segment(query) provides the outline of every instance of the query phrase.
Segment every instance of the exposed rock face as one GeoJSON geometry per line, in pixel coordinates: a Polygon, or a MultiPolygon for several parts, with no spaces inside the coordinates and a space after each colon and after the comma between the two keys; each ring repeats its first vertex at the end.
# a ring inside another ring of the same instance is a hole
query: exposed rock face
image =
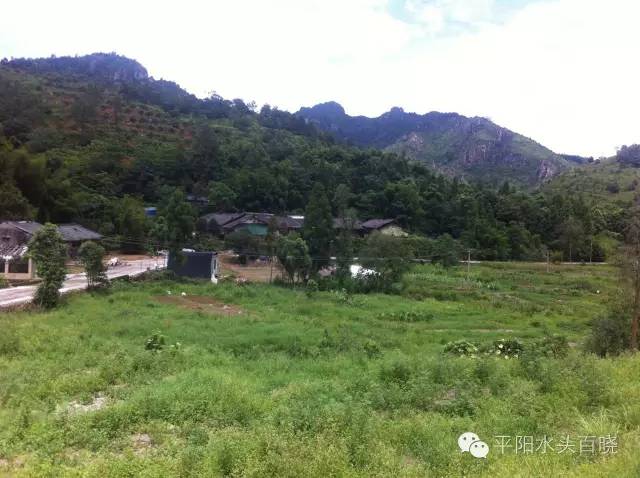
{"type": "Polygon", "coordinates": [[[419,161],[444,174],[469,178],[496,184],[508,180],[526,187],[535,187],[555,175],[577,164],[557,154],[532,140],[493,123],[488,119],[480,117],[469,118],[455,113],[432,112],[422,115],[405,112],[402,108],[396,107],[376,118],[347,115],[342,107],[335,101],[300,110],[297,114],[314,123],[322,129],[333,134],[337,139],[365,147],[374,147],[405,155],[419,161]]]}

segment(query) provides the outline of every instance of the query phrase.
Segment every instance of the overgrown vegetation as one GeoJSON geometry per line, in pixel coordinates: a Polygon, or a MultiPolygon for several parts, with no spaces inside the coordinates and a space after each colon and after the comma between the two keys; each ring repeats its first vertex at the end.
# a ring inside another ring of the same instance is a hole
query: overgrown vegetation
{"type": "Polygon", "coordinates": [[[592,320],[607,311],[607,301],[617,294],[618,278],[612,266],[551,266],[518,263],[473,265],[468,277],[466,267],[416,266],[406,274],[404,295],[351,294],[269,286],[152,281],[113,284],[111,295],[72,295],[63,307],[47,313],[15,312],[0,315],[0,457],[7,474],[19,476],[326,476],[557,476],[588,478],[634,475],[640,465],[640,389],[637,384],[640,362],[636,356],[600,359],[584,351],[592,320]],[[497,435],[549,437],[555,439],[610,435],[618,437],[617,454],[545,453],[517,454],[510,448],[502,455],[494,442],[497,435]],[[525,352],[509,361],[486,353],[460,357],[442,353],[447,343],[465,341],[500,346],[518,340],[525,352]],[[182,307],[158,299],[170,290],[239,307],[244,313],[231,316],[182,307]],[[472,429],[492,448],[486,461],[458,452],[457,436],[472,429]]]}

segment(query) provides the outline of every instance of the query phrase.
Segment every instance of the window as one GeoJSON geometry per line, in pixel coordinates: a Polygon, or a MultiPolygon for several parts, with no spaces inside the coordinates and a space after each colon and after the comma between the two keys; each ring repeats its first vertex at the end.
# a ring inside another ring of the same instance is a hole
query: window
{"type": "Polygon", "coordinates": [[[27,274],[29,271],[29,266],[28,259],[17,259],[9,262],[9,273],[20,274],[27,274]]]}

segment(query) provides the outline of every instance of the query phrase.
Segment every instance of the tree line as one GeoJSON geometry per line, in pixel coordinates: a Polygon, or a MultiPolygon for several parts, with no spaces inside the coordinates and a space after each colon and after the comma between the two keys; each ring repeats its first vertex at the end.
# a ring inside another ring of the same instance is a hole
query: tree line
{"type": "Polygon", "coordinates": [[[599,204],[587,196],[558,193],[524,192],[506,183],[499,188],[444,177],[405,157],[372,149],[360,149],[337,143],[298,117],[268,106],[256,111],[254,105],[217,97],[200,100],[165,82],[149,81],[114,85],[105,80],[69,83],[77,93],[66,107],[47,101],[50,83],[69,82],[69,69],[81,76],[86,70],[73,70],[71,60],[64,59],[62,72],[55,76],[57,62],[24,66],[27,72],[45,71],[48,81],[32,75],[29,81],[0,68],[0,219],[36,219],[42,222],[79,222],[104,234],[125,249],[134,249],[152,234],[161,236],[161,226],[144,216],[144,206],[162,206],[170,191],[181,190],[185,194],[209,198],[209,206],[192,212],[196,215],[216,210],[304,214],[317,184],[323,185],[333,217],[341,217],[347,209],[357,218],[394,218],[411,234],[430,237],[451,236],[461,248],[474,250],[474,258],[492,260],[543,260],[548,254],[565,261],[598,261],[606,258],[608,244],[622,235],[629,216],[625,208],[599,204]],[[110,124],[97,114],[100,108],[121,108],[142,103],[153,104],[192,122],[192,137],[187,141],[145,136],[120,127],[115,116],[110,124]]]}

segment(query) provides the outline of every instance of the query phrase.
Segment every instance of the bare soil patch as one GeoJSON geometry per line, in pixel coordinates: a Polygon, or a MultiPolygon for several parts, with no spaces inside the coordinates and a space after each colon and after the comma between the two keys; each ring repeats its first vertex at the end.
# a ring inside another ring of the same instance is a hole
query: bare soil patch
{"type": "Polygon", "coordinates": [[[155,298],[159,303],[175,305],[185,309],[220,315],[235,316],[246,313],[243,309],[235,305],[227,304],[214,298],[206,296],[188,295],[186,296],[170,295],[164,296],[156,296],[155,298]]]}
{"type": "Polygon", "coordinates": [[[237,263],[234,256],[225,252],[220,258],[222,274],[225,275],[231,274],[238,278],[244,279],[250,282],[268,282],[280,276],[281,274],[279,267],[275,264],[271,267],[270,263],[264,262],[253,261],[246,265],[237,263]]]}

